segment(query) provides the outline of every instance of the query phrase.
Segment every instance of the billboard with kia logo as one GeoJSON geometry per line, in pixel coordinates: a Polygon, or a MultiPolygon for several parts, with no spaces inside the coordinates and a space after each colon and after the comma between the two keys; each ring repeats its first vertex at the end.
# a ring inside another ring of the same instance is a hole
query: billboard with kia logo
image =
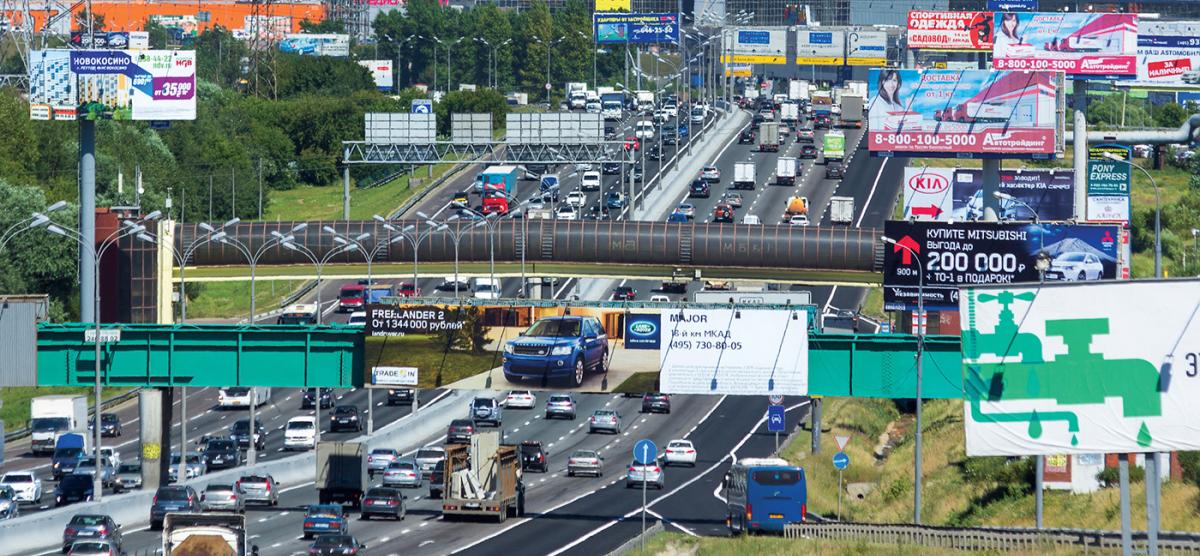
{"type": "MultiPolygon", "coordinates": [[[[922,221],[950,221],[974,220],[984,218],[983,170],[976,168],[918,168],[910,167],[905,169],[904,206],[904,218],[922,221]]],[[[1033,220],[1056,221],[1070,219],[1074,213],[1074,171],[1069,169],[1001,170],[998,191],[1005,196],[998,200],[998,219],[1003,220],[1033,220]]]]}

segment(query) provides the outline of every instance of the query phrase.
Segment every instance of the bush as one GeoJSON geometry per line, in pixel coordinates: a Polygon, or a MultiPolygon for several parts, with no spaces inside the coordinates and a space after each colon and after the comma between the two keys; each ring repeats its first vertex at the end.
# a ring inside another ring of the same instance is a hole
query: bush
{"type": "Polygon", "coordinates": [[[1003,489],[1008,496],[1019,496],[1031,492],[1035,479],[1035,458],[1010,458],[998,456],[996,457],[968,457],[962,462],[961,467],[964,479],[971,483],[986,485],[995,485],[1003,489]]]}
{"type": "MultiPolygon", "coordinates": [[[[1101,482],[1106,487],[1119,486],[1119,468],[1106,468],[1097,474],[1097,480],[1101,482]]],[[[1144,480],[1145,473],[1143,468],[1133,465],[1129,465],[1129,479],[1131,484],[1141,482],[1144,480]]]]}
{"type": "Polygon", "coordinates": [[[1193,484],[1200,485],[1200,452],[1194,451],[1188,452],[1178,452],[1178,459],[1182,474],[1184,480],[1193,484]]]}

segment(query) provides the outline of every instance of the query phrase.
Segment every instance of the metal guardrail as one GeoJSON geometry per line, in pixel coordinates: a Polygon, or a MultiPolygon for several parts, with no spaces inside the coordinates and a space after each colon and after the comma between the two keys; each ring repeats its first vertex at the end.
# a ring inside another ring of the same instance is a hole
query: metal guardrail
{"type": "MultiPolygon", "coordinates": [[[[102,401],[102,409],[117,405],[137,396],[141,388],[134,388],[128,392],[102,401]]],[[[5,443],[18,439],[27,435],[32,431],[27,427],[23,427],[4,434],[4,439],[5,443]]],[[[95,411],[89,408],[89,417],[95,411]]]]}
{"type": "MultiPolygon", "coordinates": [[[[911,545],[959,550],[1034,551],[1051,547],[1078,548],[1085,553],[1091,550],[1108,552],[1121,549],[1121,533],[1117,531],[1082,529],[1049,529],[986,527],[952,527],[897,524],[876,524],[837,522],[809,523],[785,525],[784,537],[788,539],[803,539],[807,538],[842,541],[851,541],[887,545],[911,545]]],[[[1160,532],[1158,538],[1159,554],[1200,554],[1200,534],[1187,532],[1160,532]]],[[[1134,552],[1146,553],[1147,545],[1145,533],[1134,532],[1133,543],[1134,552]]]]}

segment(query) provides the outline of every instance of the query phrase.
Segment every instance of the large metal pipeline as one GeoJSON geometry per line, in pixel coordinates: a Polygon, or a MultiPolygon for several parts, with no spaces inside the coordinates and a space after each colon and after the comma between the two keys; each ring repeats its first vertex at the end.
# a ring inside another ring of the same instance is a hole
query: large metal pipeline
{"type": "MultiPolygon", "coordinates": [[[[1150,129],[1119,131],[1115,130],[1101,131],[1088,131],[1087,136],[1087,142],[1091,144],[1109,143],[1114,142],[1124,144],[1188,144],[1200,140],[1200,114],[1194,114],[1177,129],[1150,129]]],[[[1065,135],[1065,141],[1072,144],[1074,139],[1072,130],[1066,130],[1065,135]]]]}
{"type": "MultiPolygon", "coordinates": [[[[750,225],[607,221],[503,220],[477,227],[470,221],[449,224],[450,230],[438,232],[422,221],[393,221],[392,225],[397,231],[412,225],[411,235],[424,236],[416,253],[420,262],[452,262],[455,258],[454,234],[462,232],[458,246],[460,262],[485,262],[489,260],[489,232],[495,230],[495,261],[514,262],[522,260],[521,246],[528,262],[567,262],[601,264],[634,264],[878,272],[876,252],[879,229],[839,227],[754,226],[750,225]]],[[[375,221],[327,221],[309,222],[306,228],[294,234],[296,243],[306,246],[319,258],[340,246],[332,235],[321,230],[327,225],[348,237],[370,232],[371,237],[363,242],[368,249],[384,242],[374,262],[412,262],[412,245],[375,221]]],[[[286,235],[300,222],[246,222],[226,228],[228,235],[241,241],[254,253],[271,238],[272,230],[286,235]]],[[[188,265],[243,265],[248,263],[238,249],[226,243],[209,242],[196,249],[188,265]]],[[[262,265],[309,264],[309,260],[299,252],[276,245],[268,248],[258,263],[262,265]]],[[[197,228],[192,224],[179,224],[176,235],[177,247],[181,250],[196,238],[197,228]]],[[[332,263],[364,263],[364,256],[356,251],[334,256],[332,263]]]]}

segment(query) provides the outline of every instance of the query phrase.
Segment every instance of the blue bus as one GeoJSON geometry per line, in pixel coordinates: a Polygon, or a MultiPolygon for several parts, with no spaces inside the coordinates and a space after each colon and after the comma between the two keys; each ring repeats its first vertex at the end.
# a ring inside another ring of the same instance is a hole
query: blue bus
{"type": "Polygon", "coordinates": [[[727,503],[726,523],[732,534],[767,531],[782,532],[786,524],[803,522],[806,514],[807,491],[804,470],[780,458],[746,458],[737,461],[725,475],[722,486],[727,503]]]}

